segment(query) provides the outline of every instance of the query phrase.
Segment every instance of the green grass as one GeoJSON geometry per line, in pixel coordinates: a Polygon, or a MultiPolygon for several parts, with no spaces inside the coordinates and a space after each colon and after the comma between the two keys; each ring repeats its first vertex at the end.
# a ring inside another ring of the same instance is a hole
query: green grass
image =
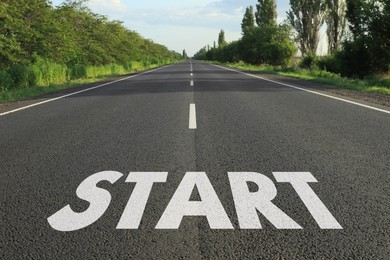
{"type": "Polygon", "coordinates": [[[289,77],[295,78],[328,85],[334,86],[338,88],[355,90],[365,92],[381,93],[382,94],[390,95],[390,78],[382,77],[373,77],[362,80],[351,79],[343,77],[337,74],[331,73],[326,71],[316,70],[303,69],[299,68],[281,68],[270,66],[257,66],[246,64],[241,62],[237,63],[230,63],[210,62],[214,64],[218,64],[237,69],[253,71],[270,74],[274,74],[289,77]]]}
{"type": "Polygon", "coordinates": [[[141,63],[135,62],[132,67],[127,70],[123,69],[123,67],[118,67],[110,65],[101,67],[88,67],[87,69],[88,77],[71,80],[61,83],[51,83],[47,85],[38,85],[31,87],[2,89],[0,87],[0,104],[2,103],[13,102],[22,100],[57,91],[85,84],[92,83],[104,80],[111,77],[124,75],[140,71],[154,68],[160,66],[155,64],[149,65],[145,67],[141,63]]]}

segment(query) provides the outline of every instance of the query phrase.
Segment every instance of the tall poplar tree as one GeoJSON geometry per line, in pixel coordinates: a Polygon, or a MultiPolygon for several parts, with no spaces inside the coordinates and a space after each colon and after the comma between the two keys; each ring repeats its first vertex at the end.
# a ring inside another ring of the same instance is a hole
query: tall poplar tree
{"type": "Polygon", "coordinates": [[[245,13],[241,24],[242,32],[244,32],[248,29],[253,28],[255,25],[255,19],[253,6],[250,6],[246,8],[246,12],[245,13]]]}
{"type": "Polygon", "coordinates": [[[258,0],[258,4],[256,5],[256,9],[257,9],[255,14],[257,26],[267,25],[276,25],[277,23],[277,13],[276,0],[258,0]]]}
{"type": "Polygon", "coordinates": [[[225,34],[224,30],[221,30],[218,37],[218,46],[220,47],[226,44],[225,35],[225,34]]]}
{"type": "Polygon", "coordinates": [[[287,12],[287,18],[294,29],[297,33],[297,40],[299,43],[299,49],[303,55],[310,52],[315,54],[317,50],[320,38],[319,37],[319,32],[322,25],[323,25],[325,12],[325,4],[324,0],[290,0],[291,10],[287,12]]]}
{"type": "Polygon", "coordinates": [[[331,53],[335,51],[340,49],[342,41],[345,35],[347,22],[346,15],[346,0],[326,0],[326,10],[325,21],[327,25],[328,47],[328,52],[331,53]]]}

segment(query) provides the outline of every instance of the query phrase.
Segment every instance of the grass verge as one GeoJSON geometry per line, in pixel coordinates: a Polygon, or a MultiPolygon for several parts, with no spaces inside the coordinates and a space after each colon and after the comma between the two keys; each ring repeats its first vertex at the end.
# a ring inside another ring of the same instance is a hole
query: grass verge
{"type": "Polygon", "coordinates": [[[206,61],[213,64],[223,65],[227,67],[243,70],[253,71],[258,72],[269,74],[274,74],[294,78],[311,81],[312,82],[324,84],[334,86],[338,88],[355,90],[363,92],[381,93],[382,94],[390,95],[390,78],[386,77],[373,77],[363,80],[351,79],[342,77],[338,74],[331,73],[326,71],[318,70],[313,70],[298,68],[281,68],[270,66],[255,66],[240,62],[238,63],[226,63],[214,62],[206,61]]]}
{"type": "Polygon", "coordinates": [[[15,88],[4,90],[0,89],[0,104],[9,102],[13,102],[49,93],[54,92],[72,87],[95,82],[102,81],[111,77],[120,76],[141,71],[158,67],[159,65],[152,65],[145,67],[138,67],[138,68],[126,71],[123,71],[123,73],[118,73],[97,77],[93,77],[71,80],[67,82],[60,84],[51,84],[47,86],[37,86],[25,88],[15,88]]]}

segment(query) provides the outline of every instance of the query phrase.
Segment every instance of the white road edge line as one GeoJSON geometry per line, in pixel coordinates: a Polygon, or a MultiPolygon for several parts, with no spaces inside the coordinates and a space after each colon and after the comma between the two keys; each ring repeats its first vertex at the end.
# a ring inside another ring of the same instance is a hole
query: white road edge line
{"type": "Polygon", "coordinates": [[[93,87],[79,91],[68,94],[51,99],[36,103],[26,106],[9,111],[1,113],[0,112],[0,116],[2,116],[30,108],[37,106],[54,101],[85,92],[99,88],[129,79],[146,74],[160,70],[167,67],[172,65],[168,65],[160,68],[155,69],[138,74],[127,77],[117,80],[106,83],[93,87]]]}
{"type": "Polygon", "coordinates": [[[190,104],[189,121],[189,129],[197,129],[196,116],[196,109],[195,104],[190,104]]]}
{"type": "Polygon", "coordinates": [[[336,97],[318,92],[299,87],[284,83],[269,79],[264,78],[259,76],[243,72],[228,68],[223,67],[218,65],[211,64],[211,65],[227,70],[235,72],[246,75],[252,77],[260,79],[274,83],[288,87],[311,93],[333,99],[352,104],[370,109],[385,113],[390,114],[390,111],[374,107],[356,102],[336,97]]]}
{"type": "Polygon", "coordinates": [[[194,87],[192,86],[194,86],[194,81],[192,79],[190,82],[190,86],[194,87]]]}

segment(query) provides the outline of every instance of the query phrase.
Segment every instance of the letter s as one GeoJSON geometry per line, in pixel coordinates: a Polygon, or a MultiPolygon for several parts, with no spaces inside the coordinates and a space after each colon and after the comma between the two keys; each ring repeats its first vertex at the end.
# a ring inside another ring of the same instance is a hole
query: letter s
{"type": "Polygon", "coordinates": [[[114,183],[124,175],[114,171],[104,171],[95,174],[89,177],[82,182],[77,189],[76,193],[79,198],[89,202],[90,204],[87,210],[81,213],[75,212],[71,209],[69,204],[51,216],[47,220],[52,228],[59,231],[75,231],[87,227],[95,222],[104,214],[111,202],[111,194],[106,190],[95,186],[102,181],[108,181],[112,184],[114,183]]]}

